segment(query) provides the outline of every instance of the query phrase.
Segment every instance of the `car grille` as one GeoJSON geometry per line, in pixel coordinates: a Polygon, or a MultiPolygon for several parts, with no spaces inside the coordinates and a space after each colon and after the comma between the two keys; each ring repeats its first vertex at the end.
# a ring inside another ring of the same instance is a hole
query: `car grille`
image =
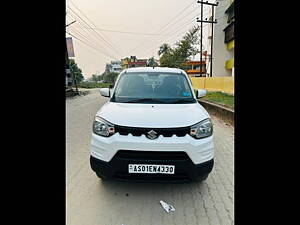
{"type": "Polygon", "coordinates": [[[121,135],[126,135],[131,134],[134,136],[148,135],[147,134],[148,131],[154,130],[157,134],[157,136],[161,135],[165,137],[171,137],[174,135],[181,137],[185,136],[185,135],[190,133],[190,127],[170,128],[146,128],[130,127],[115,125],[115,132],[120,134],[121,135]]]}
{"type": "Polygon", "coordinates": [[[139,151],[125,150],[121,150],[116,153],[115,157],[119,159],[128,160],[190,160],[189,156],[184,152],[168,151],[161,152],[151,151],[139,151]]]}

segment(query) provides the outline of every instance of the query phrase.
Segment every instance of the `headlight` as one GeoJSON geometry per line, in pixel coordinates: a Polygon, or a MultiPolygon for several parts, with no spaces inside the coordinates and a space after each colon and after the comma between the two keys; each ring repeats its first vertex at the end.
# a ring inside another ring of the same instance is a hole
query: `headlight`
{"type": "Polygon", "coordinates": [[[99,117],[95,117],[95,119],[93,125],[93,132],[101,136],[105,136],[107,137],[114,134],[115,132],[114,125],[103,119],[99,117]]]}
{"type": "Polygon", "coordinates": [[[213,131],[213,127],[212,123],[210,119],[206,119],[196,124],[191,127],[190,135],[195,138],[198,139],[207,137],[212,135],[213,131]]]}

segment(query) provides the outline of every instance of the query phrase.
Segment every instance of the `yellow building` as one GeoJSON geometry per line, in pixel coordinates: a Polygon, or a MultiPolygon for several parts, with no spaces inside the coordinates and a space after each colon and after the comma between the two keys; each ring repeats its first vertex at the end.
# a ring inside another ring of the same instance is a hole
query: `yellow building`
{"type": "Polygon", "coordinates": [[[129,66],[130,58],[126,57],[127,58],[121,59],[121,64],[122,70],[127,69],[125,68],[129,68],[129,66]]]}
{"type": "Polygon", "coordinates": [[[139,59],[135,56],[131,56],[129,57],[131,58],[127,57],[123,59],[121,59],[121,62],[122,70],[127,68],[138,67],[146,67],[147,65],[147,59],[139,59]]]}

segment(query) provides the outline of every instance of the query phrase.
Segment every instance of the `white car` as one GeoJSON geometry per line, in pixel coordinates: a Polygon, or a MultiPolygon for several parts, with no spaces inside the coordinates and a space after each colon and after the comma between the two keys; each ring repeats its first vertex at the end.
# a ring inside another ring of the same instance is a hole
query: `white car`
{"type": "Polygon", "coordinates": [[[113,89],[105,88],[100,89],[101,96],[110,98],[96,114],[93,124],[90,153],[91,152],[90,160],[91,168],[98,176],[104,180],[134,181],[149,182],[184,182],[205,180],[213,168],[214,160],[213,127],[210,117],[206,110],[198,103],[197,99],[206,95],[206,90],[198,89],[195,93],[188,75],[182,69],[155,67],[142,67],[140,68],[130,68],[121,72],[113,89]]]}

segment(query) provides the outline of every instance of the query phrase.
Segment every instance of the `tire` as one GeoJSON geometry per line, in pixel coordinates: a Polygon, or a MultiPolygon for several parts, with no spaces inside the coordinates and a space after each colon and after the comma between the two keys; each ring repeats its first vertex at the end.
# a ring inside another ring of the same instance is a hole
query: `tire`
{"type": "Polygon", "coordinates": [[[106,184],[108,180],[109,179],[101,178],[100,177],[100,181],[102,184],[106,184]]]}
{"type": "Polygon", "coordinates": [[[104,177],[99,173],[96,172],[97,177],[101,179],[102,182],[104,182],[108,180],[108,179],[104,177]]]}
{"type": "Polygon", "coordinates": [[[206,175],[205,175],[196,179],[195,178],[195,182],[201,182],[205,181],[208,177],[209,174],[208,174],[206,175]]]}
{"type": "Polygon", "coordinates": [[[205,181],[208,177],[209,174],[205,175],[205,176],[201,178],[201,181],[205,181]]]}

